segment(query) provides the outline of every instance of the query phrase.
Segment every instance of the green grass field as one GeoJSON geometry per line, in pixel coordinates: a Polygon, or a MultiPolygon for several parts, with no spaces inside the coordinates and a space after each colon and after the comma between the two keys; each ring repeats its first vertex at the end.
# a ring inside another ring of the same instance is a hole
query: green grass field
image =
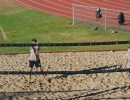
{"type": "MultiPolygon", "coordinates": [[[[72,19],[57,16],[39,11],[33,10],[16,5],[14,7],[14,5],[9,7],[5,6],[0,6],[0,23],[6,34],[7,38],[5,41],[4,39],[1,32],[0,33],[0,43],[30,43],[33,38],[35,38],[37,39],[39,43],[49,43],[72,42],[84,42],[103,41],[115,41],[130,40],[130,34],[126,34],[122,33],[112,34],[111,31],[107,30],[107,31],[102,30],[92,31],[90,27],[82,26],[74,26],[70,23],[72,23],[72,19]]],[[[82,47],[43,47],[42,46],[41,51],[56,51],[75,50],[100,50],[119,49],[126,49],[128,45],[118,45],[114,46],[102,46],[82,47]]],[[[0,47],[0,52],[29,52],[29,49],[27,48],[6,48],[0,47]]]]}

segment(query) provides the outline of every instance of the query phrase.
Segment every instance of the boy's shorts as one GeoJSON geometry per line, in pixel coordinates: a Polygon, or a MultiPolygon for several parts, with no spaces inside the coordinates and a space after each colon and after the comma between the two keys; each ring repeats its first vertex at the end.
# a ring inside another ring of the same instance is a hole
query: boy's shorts
{"type": "Polygon", "coordinates": [[[130,74],[130,59],[128,59],[128,66],[127,64],[128,68],[128,74],[130,74]]]}
{"type": "Polygon", "coordinates": [[[128,74],[130,74],[130,68],[128,68],[128,74]]]}
{"type": "Polygon", "coordinates": [[[33,68],[34,64],[36,68],[41,67],[41,63],[39,59],[37,62],[29,60],[29,67],[32,68],[33,68]]]}

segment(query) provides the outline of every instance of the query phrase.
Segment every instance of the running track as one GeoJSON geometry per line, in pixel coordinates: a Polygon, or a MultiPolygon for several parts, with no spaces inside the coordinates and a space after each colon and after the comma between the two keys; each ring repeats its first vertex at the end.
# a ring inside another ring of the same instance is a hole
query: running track
{"type": "MultiPolygon", "coordinates": [[[[118,12],[109,11],[107,15],[109,20],[107,22],[108,25],[112,26],[116,26],[125,28],[130,29],[130,6],[129,7],[130,3],[130,0],[13,0],[15,1],[19,4],[33,9],[39,10],[45,12],[51,13],[53,14],[67,17],[72,18],[72,5],[73,3],[76,4],[90,6],[104,8],[116,10],[119,10],[118,12]],[[121,10],[124,11],[128,11],[129,13],[125,13],[126,25],[120,26],[118,24],[116,19],[118,15],[120,10],[121,10]]],[[[86,21],[90,21],[89,20],[97,23],[104,24],[104,15],[102,19],[97,22],[96,20],[95,22],[95,16],[93,12],[93,15],[91,11],[84,12],[79,9],[77,10],[77,14],[79,18],[79,19],[83,19],[84,20],[89,19],[86,21]],[[89,16],[84,16],[84,15],[88,15],[89,16]]]]}

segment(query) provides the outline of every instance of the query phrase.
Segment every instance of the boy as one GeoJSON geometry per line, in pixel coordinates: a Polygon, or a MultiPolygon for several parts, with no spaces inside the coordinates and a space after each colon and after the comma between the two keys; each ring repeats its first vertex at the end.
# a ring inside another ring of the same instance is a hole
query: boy
{"type": "Polygon", "coordinates": [[[128,48],[127,55],[126,62],[124,67],[128,66],[129,71],[128,72],[129,76],[130,74],[130,45],[128,48]]]}
{"type": "Polygon", "coordinates": [[[35,66],[37,69],[37,71],[39,67],[41,71],[42,72],[40,59],[38,51],[39,51],[39,46],[38,48],[37,40],[36,39],[32,39],[32,46],[30,48],[30,54],[29,67],[30,69],[29,70],[30,74],[29,79],[29,84],[31,81],[31,75],[34,64],[35,66]]]}

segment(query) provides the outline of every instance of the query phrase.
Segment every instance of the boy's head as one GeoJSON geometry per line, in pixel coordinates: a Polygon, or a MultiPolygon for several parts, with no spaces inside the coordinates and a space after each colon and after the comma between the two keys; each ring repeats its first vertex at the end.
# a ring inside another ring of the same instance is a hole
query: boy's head
{"type": "Polygon", "coordinates": [[[128,50],[130,53],[130,47],[129,45],[128,50]]]}
{"type": "Polygon", "coordinates": [[[37,41],[36,39],[32,39],[32,43],[34,44],[38,42],[37,41]]]}

